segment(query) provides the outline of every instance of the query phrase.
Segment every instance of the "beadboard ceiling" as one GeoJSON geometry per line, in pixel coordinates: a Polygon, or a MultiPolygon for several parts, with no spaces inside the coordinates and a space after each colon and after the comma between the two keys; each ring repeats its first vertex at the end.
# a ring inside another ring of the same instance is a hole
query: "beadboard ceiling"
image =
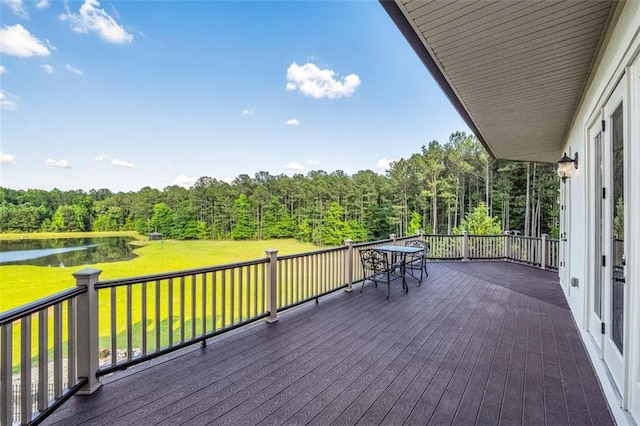
{"type": "Polygon", "coordinates": [[[379,0],[383,6],[422,60],[463,118],[493,156],[503,159],[554,162],[558,160],[571,122],[615,11],[616,0],[520,0],[379,0]]]}

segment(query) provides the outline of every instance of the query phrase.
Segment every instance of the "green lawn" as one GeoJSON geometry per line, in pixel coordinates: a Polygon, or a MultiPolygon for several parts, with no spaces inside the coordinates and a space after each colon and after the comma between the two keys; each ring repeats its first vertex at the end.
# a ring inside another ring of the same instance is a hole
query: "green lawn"
{"type": "Polygon", "coordinates": [[[147,242],[135,233],[80,233],[50,234],[0,234],[0,239],[31,238],[90,237],[123,235],[136,236],[141,239],[133,243],[140,246],[134,251],[139,257],[129,261],[96,264],[64,268],[59,268],[17,265],[0,266],[0,313],[9,310],[75,286],[75,281],[71,274],[87,267],[103,270],[100,280],[130,277],[216,265],[255,259],[265,257],[264,249],[273,248],[278,249],[280,254],[289,254],[317,250],[316,246],[291,239],[285,240],[245,241],[177,241],[171,240],[147,242]]]}

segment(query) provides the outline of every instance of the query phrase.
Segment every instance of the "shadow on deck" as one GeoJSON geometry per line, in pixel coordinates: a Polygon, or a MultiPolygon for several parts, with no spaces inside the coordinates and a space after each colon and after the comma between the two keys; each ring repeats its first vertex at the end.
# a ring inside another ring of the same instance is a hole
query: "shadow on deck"
{"type": "Polygon", "coordinates": [[[480,424],[484,425],[545,424],[610,425],[614,422],[563,295],[555,273],[503,262],[429,263],[429,276],[419,288],[415,280],[408,278],[409,294],[403,294],[400,283],[393,284],[390,300],[385,300],[386,288],[368,283],[360,294],[361,283],[354,285],[354,293],[339,292],[279,315],[281,321],[270,325],[262,322],[210,341],[206,348],[194,347],[104,378],[104,385],[91,397],[75,396],[46,420],[45,424],[191,425],[206,424],[292,424],[480,424]]]}

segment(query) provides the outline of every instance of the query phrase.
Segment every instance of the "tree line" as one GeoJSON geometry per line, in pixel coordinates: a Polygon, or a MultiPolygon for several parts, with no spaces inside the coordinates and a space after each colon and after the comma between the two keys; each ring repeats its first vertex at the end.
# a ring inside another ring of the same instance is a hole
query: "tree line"
{"type": "Polygon", "coordinates": [[[526,236],[538,236],[544,233],[558,236],[558,197],[559,183],[552,164],[492,160],[476,138],[463,132],[455,132],[444,145],[434,140],[408,158],[393,162],[384,176],[366,169],[349,176],[341,170],[328,173],[320,170],[292,176],[275,175],[262,171],[251,177],[243,173],[230,183],[203,176],[189,189],[174,185],[161,190],[145,187],[136,192],[112,192],[108,189],[63,191],[56,189],[49,191],[35,189],[15,190],[0,187],[0,232],[77,231],[111,231],[134,230],[142,234],[161,232],[165,238],[184,239],[254,239],[293,238],[328,245],[339,245],[346,238],[361,241],[387,238],[389,234],[408,235],[421,229],[430,234],[448,234],[461,232],[480,209],[495,224],[490,231],[515,230],[526,236]]]}

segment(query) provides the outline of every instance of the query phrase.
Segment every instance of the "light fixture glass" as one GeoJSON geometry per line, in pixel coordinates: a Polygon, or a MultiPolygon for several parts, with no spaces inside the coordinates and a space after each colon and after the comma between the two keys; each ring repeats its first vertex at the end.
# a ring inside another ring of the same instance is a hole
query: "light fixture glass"
{"type": "Polygon", "coordinates": [[[572,163],[574,168],[577,169],[578,165],[578,155],[576,152],[574,160],[566,155],[566,151],[562,157],[557,163],[557,173],[564,183],[571,175],[572,163]]]}

